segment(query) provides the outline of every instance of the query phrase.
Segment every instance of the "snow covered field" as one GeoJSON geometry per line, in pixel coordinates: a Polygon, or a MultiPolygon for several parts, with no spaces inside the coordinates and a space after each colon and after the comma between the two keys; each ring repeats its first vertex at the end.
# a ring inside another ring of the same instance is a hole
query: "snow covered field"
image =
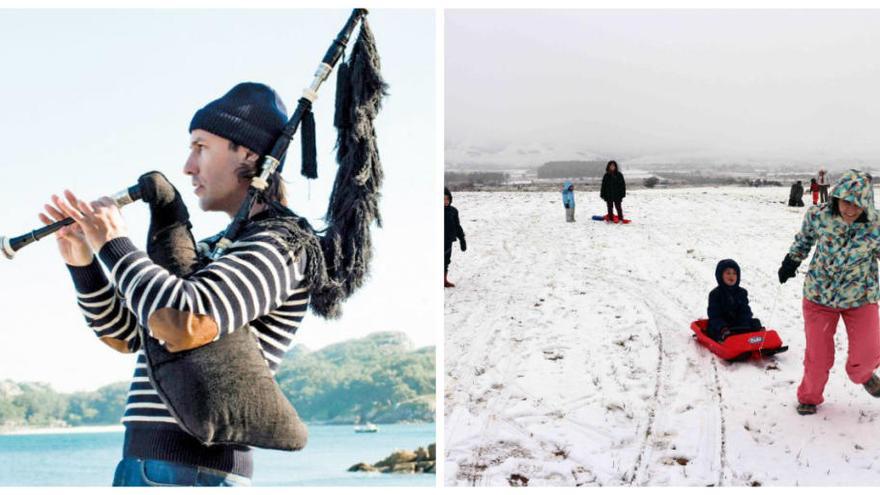
{"type": "Polygon", "coordinates": [[[837,359],[817,416],[797,416],[795,391],[801,377],[804,342],[800,304],[806,261],[795,278],[781,287],[775,274],[802,220],[804,208],[790,208],[779,203],[789,197],[787,188],[714,188],[630,191],[623,212],[635,222],[624,226],[591,221],[590,215],[605,213],[597,193],[577,193],[577,223],[565,224],[560,193],[457,193],[454,198],[469,245],[465,254],[455,245],[449,277],[458,287],[445,290],[446,485],[880,485],[880,401],[849,381],[844,371],[846,336],[841,322],[837,337],[837,359]],[[695,343],[688,323],[706,315],[707,294],[715,285],[714,266],[722,258],[734,258],[742,268],[742,286],[749,291],[752,310],[767,327],[777,329],[790,350],[766,361],[728,364],[695,343]]]}

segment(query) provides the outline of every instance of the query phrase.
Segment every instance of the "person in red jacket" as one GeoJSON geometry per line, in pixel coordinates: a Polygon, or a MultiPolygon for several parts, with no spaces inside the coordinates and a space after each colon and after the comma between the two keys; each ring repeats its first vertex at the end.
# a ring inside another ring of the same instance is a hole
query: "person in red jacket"
{"type": "Polygon", "coordinates": [[[811,191],[813,206],[818,204],[820,188],[815,178],[811,178],[810,192],[811,191]]]}

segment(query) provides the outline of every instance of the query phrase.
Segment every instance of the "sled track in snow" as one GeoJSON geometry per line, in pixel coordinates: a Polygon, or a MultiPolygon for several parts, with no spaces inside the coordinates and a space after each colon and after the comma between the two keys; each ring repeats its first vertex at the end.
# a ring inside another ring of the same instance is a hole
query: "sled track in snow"
{"type": "Polygon", "coordinates": [[[655,373],[655,387],[651,401],[652,405],[649,411],[648,416],[647,424],[642,443],[633,468],[629,477],[624,479],[631,485],[635,484],[640,474],[644,469],[644,462],[649,442],[654,437],[654,430],[657,407],[659,403],[661,384],[661,379],[664,361],[663,355],[664,353],[662,331],[657,326],[657,333],[658,341],[658,360],[655,373]]]}
{"type": "Polygon", "coordinates": [[[713,375],[719,410],[720,438],[719,461],[719,469],[717,486],[724,486],[725,476],[728,467],[728,463],[726,453],[726,425],[724,413],[724,400],[717,365],[717,360],[713,358],[712,363],[713,375]]]}
{"type": "MultiPolygon", "coordinates": [[[[679,326],[669,312],[660,308],[679,307],[678,313],[687,314],[688,306],[677,298],[663,296],[661,300],[650,297],[639,287],[648,283],[647,278],[640,277],[622,283],[616,279],[617,284],[626,286],[626,291],[639,299],[640,303],[654,310],[656,314],[651,314],[656,331],[657,345],[657,363],[655,369],[655,386],[649,402],[646,425],[641,444],[632,469],[622,479],[631,486],[651,486],[650,468],[653,460],[653,445],[657,442],[658,410],[664,406],[668,406],[674,392],[670,389],[673,379],[669,351],[664,344],[664,327],[675,328],[679,326]]],[[[717,406],[719,447],[716,452],[718,465],[718,477],[715,486],[723,486],[727,469],[726,446],[726,428],[723,409],[723,394],[716,359],[709,352],[701,352],[703,360],[711,360],[712,377],[706,389],[717,406]]],[[[680,267],[689,279],[699,280],[698,275],[683,262],[680,267]]],[[[705,442],[711,443],[713,437],[707,435],[705,442]]],[[[649,240],[654,237],[649,233],[649,240]]],[[[645,267],[634,267],[639,270],[645,267]]]]}
{"type": "MultiPolygon", "coordinates": [[[[715,486],[725,486],[726,474],[728,469],[727,448],[727,438],[726,421],[724,411],[724,397],[718,367],[718,358],[707,350],[701,348],[699,353],[703,356],[704,361],[708,359],[711,363],[712,367],[712,382],[714,386],[714,394],[717,398],[718,415],[719,421],[718,480],[715,486]]],[[[691,280],[700,280],[703,278],[691,268],[689,261],[681,264],[683,270],[691,280]]]]}
{"type": "MultiPolygon", "coordinates": [[[[637,486],[647,484],[649,480],[644,479],[646,470],[649,447],[654,439],[658,406],[661,402],[664,384],[668,383],[669,377],[669,371],[665,361],[665,354],[662,325],[658,324],[657,318],[654,314],[648,313],[652,321],[652,327],[656,330],[657,348],[657,362],[654,368],[655,385],[649,401],[645,430],[641,437],[641,443],[632,468],[620,474],[623,482],[631,486],[637,486]]],[[[625,286],[627,293],[636,296],[640,303],[649,308],[657,308],[662,307],[643,295],[643,291],[639,291],[639,284],[627,281],[604,279],[608,283],[613,283],[619,286],[625,286]]]]}

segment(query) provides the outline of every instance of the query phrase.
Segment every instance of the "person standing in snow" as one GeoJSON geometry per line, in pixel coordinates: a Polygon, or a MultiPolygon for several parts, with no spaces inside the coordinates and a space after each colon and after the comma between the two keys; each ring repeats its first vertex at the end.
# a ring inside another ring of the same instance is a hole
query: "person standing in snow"
{"type": "Polygon", "coordinates": [[[575,208],[574,187],[571,181],[565,181],[562,191],[562,200],[565,210],[566,218],[566,222],[575,222],[575,208]]]}
{"type": "Polygon", "coordinates": [[[451,206],[452,200],[452,196],[449,188],[444,188],[444,287],[447,288],[455,287],[455,285],[448,281],[448,267],[450,263],[453,242],[457,239],[460,244],[460,248],[462,252],[466,251],[466,247],[465,234],[461,226],[457,209],[451,206]]]}
{"type": "Polygon", "coordinates": [[[600,197],[606,202],[608,215],[607,213],[606,221],[613,221],[613,207],[616,207],[618,214],[618,221],[623,222],[624,218],[622,210],[622,201],[626,194],[626,187],[623,175],[619,170],[617,162],[613,160],[606,165],[606,172],[603,176],[600,193],[600,197]]]}
{"type": "Polygon", "coordinates": [[[818,173],[818,181],[817,181],[819,188],[820,200],[823,204],[828,201],[828,191],[829,185],[826,170],[821,168],[818,173]]]}
{"type": "Polygon", "coordinates": [[[723,259],[716,266],[715,276],[718,286],[709,293],[707,314],[709,319],[707,334],[714,340],[721,342],[729,336],[734,334],[754,331],[762,328],[760,320],[754,318],[749,305],[748,292],[740,286],[740,279],[741,273],[739,265],[733,259],[723,259]]]}
{"type": "Polygon", "coordinates": [[[788,206],[797,207],[803,207],[804,205],[802,198],[804,193],[804,189],[801,181],[797,181],[791,186],[789,199],[788,206]]]}
{"type": "Polygon", "coordinates": [[[811,178],[810,193],[811,191],[812,201],[813,205],[817,205],[819,198],[819,193],[820,189],[817,182],[816,178],[811,178]]]}
{"type": "Polygon", "coordinates": [[[780,284],[794,276],[799,265],[808,255],[814,243],[816,247],[804,284],[802,307],[806,337],[803,378],[797,390],[798,414],[814,414],[817,406],[824,401],[823,393],[834,359],[834,336],[839,318],[843,316],[848,338],[848,352],[846,371],[851,381],[862,385],[873,397],[880,397],[880,379],[874,372],[880,365],[880,320],[877,303],[880,298],[877,257],[880,253],[880,217],[874,207],[872,176],[857,170],[849,170],[837,181],[832,189],[830,202],[810,207],[806,212],[801,229],[784,259],[778,273],[780,284]]]}

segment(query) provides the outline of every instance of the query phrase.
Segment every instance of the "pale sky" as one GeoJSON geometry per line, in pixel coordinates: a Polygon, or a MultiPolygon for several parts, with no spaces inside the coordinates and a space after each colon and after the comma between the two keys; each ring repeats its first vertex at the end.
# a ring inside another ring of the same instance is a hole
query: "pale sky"
{"type": "Polygon", "coordinates": [[[500,149],[510,143],[541,144],[618,156],[699,156],[782,161],[820,161],[830,158],[880,159],[880,142],[877,138],[880,109],[880,11],[776,10],[633,10],[629,11],[597,10],[452,10],[445,17],[445,133],[447,160],[465,146],[500,149]]]}
{"type": "MultiPolygon", "coordinates": [[[[173,11],[35,10],[0,12],[0,109],[0,172],[0,235],[17,236],[40,226],[37,216],[50,195],[68,188],[87,199],[110,194],[136,183],[137,177],[148,170],[161,170],[178,188],[186,199],[197,239],[216,233],[229,223],[226,214],[201,212],[182,168],[188,153],[188,125],[194,112],[241,81],[263,81],[279,91],[290,113],[350,10],[173,11]]],[[[368,17],[376,38],[390,92],[376,122],[380,153],[386,173],[381,204],[384,229],[374,229],[374,255],[371,279],[343,308],[343,318],[329,323],[309,313],[297,335],[297,342],[314,350],[331,343],[380,331],[403,331],[419,346],[434,345],[442,324],[439,282],[440,230],[434,227],[439,193],[435,171],[435,67],[433,10],[373,10],[368,17]]],[[[0,379],[47,382],[62,391],[93,389],[104,384],[130,379],[134,357],[116,353],[96,340],[76,307],[72,284],[51,237],[20,251],[14,260],[0,260],[0,379]]],[[[309,183],[299,175],[298,144],[290,150],[284,172],[291,195],[291,208],[317,225],[325,212],[336,169],[333,150],[336,133],[332,125],[336,71],[319,91],[316,109],[320,179],[309,183]]],[[[133,241],[144,249],[149,210],[143,202],[122,209],[133,241]]]]}

